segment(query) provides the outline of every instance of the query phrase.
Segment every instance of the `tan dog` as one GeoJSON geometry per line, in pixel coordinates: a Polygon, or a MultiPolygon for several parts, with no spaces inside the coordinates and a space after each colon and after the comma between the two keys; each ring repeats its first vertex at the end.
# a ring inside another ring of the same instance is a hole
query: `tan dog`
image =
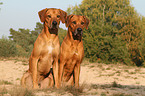
{"type": "Polygon", "coordinates": [[[64,82],[62,83],[67,83],[67,85],[73,85],[75,82],[75,87],[79,87],[79,79],[80,69],[80,65],[83,59],[84,55],[83,43],[82,38],[83,30],[84,28],[88,28],[89,22],[89,21],[85,16],[75,15],[69,15],[67,18],[66,26],[68,27],[68,31],[67,35],[64,39],[61,46],[60,58],[59,71],[59,81],[60,85],[62,80],[64,82]]]}
{"type": "Polygon", "coordinates": [[[41,21],[42,22],[44,23],[44,28],[40,34],[39,35],[34,44],[34,46],[33,50],[29,59],[29,69],[23,76],[21,82],[22,86],[26,87],[27,83],[28,85],[32,85],[31,83],[33,82],[33,88],[35,89],[39,87],[38,84],[39,83],[40,83],[42,88],[42,85],[46,85],[45,87],[48,85],[43,83],[49,83],[49,85],[52,85],[51,81],[53,81],[52,78],[53,80],[52,72],[50,72],[51,67],[53,67],[54,79],[55,83],[55,87],[59,88],[58,87],[58,58],[60,51],[60,45],[58,35],[58,30],[60,22],[61,20],[64,24],[67,17],[67,13],[59,9],[52,8],[48,9],[47,8],[42,10],[38,13],[41,21]],[[49,75],[47,74],[50,73],[49,75]]]}

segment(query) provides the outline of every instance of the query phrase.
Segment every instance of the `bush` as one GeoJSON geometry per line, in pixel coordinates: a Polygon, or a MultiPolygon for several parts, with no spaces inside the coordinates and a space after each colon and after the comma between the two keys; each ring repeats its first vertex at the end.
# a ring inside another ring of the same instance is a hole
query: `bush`
{"type": "Polygon", "coordinates": [[[12,40],[8,40],[7,38],[3,36],[1,40],[0,38],[0,56],[3,57],[9,57],[16,56],[18,54],[17,50],[16,45],[12,40]]]}

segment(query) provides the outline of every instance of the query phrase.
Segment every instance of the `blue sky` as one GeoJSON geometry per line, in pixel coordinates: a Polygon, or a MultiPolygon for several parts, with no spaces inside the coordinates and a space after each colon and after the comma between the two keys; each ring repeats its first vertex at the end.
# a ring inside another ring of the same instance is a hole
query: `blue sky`
{"type": "MultiPolygon", "coordinates": [[[[69,6],[73,6],[77,4],[81,4],[82,0],[0,0],[0,2],[3,2],[3,5],[0,5],[1,10],[0,13],[0,37],[1,39],[2,35],[9,36],[10,34],[9,29],[12,28],[16,30],[18,30],[20,28],[24,28],[33,30],[35,28],[36,24],[36,22],[40,22],[38,15],[38,11],[45,8],[59,8],[65,11],[69,6]]],[[[142,15],[145,16],[145,0],[131,0],[131,5],[135,7],[135,10],[142,15]]],[[[65,25],[63,24],[61,24],[60,27],[65,28],[65,25]]]]}

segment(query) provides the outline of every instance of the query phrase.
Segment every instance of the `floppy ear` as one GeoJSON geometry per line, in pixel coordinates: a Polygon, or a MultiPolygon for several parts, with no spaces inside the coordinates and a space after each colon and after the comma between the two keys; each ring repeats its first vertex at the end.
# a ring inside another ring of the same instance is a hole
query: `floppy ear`
{"type": "Polygon", "coordinates": [[[44,9],[38,12],[40,20],[42,21],[40,22],[44,22],[46,17],[46,11],[49,9],[45,8],[47,9],[44,9]]]}
{"type": "Polygon", "coordinates": [[[70,14],[72,15],[67,16],[67,18],[65,24],[66,22],[66,27],[70,26],[69,25],[70,19],[75,15],[70,14]]]}
{"type": "Polygon", "coordinates": [[[84,16],[83,17],[85,20],[85,26],[87,30],[88,28],[89,22],[90,22],[88,18],[84,16]]]}
{"type": "Polygon", "coordinates": [[[65,24],[65,22],[67,18],[67,13],[64,11],[60,9],[59,8],[60,14],[60,18],[63,24],[64,22],[65,24]]]}

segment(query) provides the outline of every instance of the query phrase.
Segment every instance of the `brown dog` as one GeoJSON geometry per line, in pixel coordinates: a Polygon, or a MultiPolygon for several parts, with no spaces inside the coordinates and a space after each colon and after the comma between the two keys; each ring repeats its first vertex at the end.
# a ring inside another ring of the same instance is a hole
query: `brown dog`
{"type": "Polygon", "coordinates": [[[89,24],[89,20],[84,16],[76,15],[69,15],[67,18],[66,26],[68,27],[68,31],[67,35],[64,39],[61,46],[60,58],[59,71],[59,81],[60,85],[62,80],[63,82],[64,83],[68,82],[68,85],[72,85],[75,84],[75,87],[79,87],[79,79],[80,69],[80,65],[83,59],[84,55],[83,43],[82,39],[83,29],[85,28],[87,29],[89,24]]]}
{"type": "MultiPolygon", "coordinates": [[[[44,28],[40,34],[39,35],[34,44],[34,46],[33,50],[29,59],[29,69],[23,76],[21,82],[22,86],[26,87],[26,83],[30,85],[31,85],[31,82],[33,82],[33,88],[35,89],[39,87],[38,84],[39,83],[47,83],[50,81],[54,81],[52,80],[53,78],[52,74],[50,71],[52,65],[53,69],[54,77],[55,84],[55,87],[59,88],[58,87],[58,58],[60,51],[60,45],[58,35],[58,30],[60,22],[61,20],[64,24],[67,17],[67,13],[59,9],[52,8],[48,9],[47,8],[42,10],[38,13],[41,21],[42,22],[44,23],[44,28]],[[50,72],[49,76],[48,75],[49,71],[50,72]]],[[[43,84],[41,85],[45,85],[47,84],[43,84]]],[[[51,83],[50,85],[52,85],[51,83]]]]}

